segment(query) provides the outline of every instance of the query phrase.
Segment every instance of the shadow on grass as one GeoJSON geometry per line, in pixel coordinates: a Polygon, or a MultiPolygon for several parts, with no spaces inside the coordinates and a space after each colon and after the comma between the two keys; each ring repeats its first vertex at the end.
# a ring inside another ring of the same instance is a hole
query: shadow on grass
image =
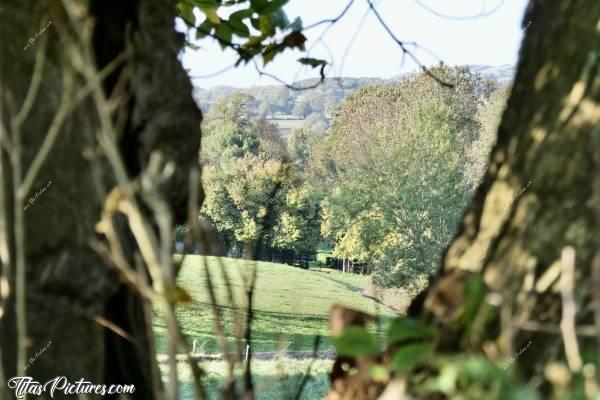
{"type": "MultiPolygon", "coordinates": [[[[254,383],[258,389],[256,399],[261,400],[272,400],[293,399],[303,378],[303,373],[296,373],[280,377],[269,375],[255,374],[253,378],[254,383]]],[[[329,387],[329,379],[328,374],[324,373],[312,374],[300,398],[303,400],[309,400],[322,399],[326,394],[329,387]]],[[[209,399],[220,399],[220,391],[223,389],[223,377],[216,374],[209,374],[203,381],[209,399]]],[[[193,390],[191,381],[184,381],[180,388],[182,400],[193,399],[193,390]]],[[[238,393],[242,393],[242,379],[238,379],[238,393]]]]}
{"type": "MultiPolygon", "coordinates": [[[[322,316],[308,315],[268,311],[254,311],[254,318],[252,336],[252,351],[277,351],[281,346],[291,350],[312,350],[315,337],[314,333],[310,334],[301,331],[319,332],[323,338],[321,349],[328,349],[332,347],[328,335],[328,319],[322,316]]],[[[205,302],[203,307],[198,307],[195,311],[203,315],[196,321],[188,321],[182,324],[182,328],[188,339],[190,346],[195,339],[205,353],[220,353],[215,336],[214,323],[211,316],[210,308],[205,302]]],[[[221,306],[220,309],[225,310],[223,323],[227,340],[229,346],[235,346],[234,328],[229,318],[232,306],[221,306]]],[[[164,353],[166,349],[164,324],[155,323],[155,337],[158,353],[164,353]]]]}
{"type": "Polygon", "coordinates": [[[350,283],[339,280],[332,277],[327,274],[322,273],[315,271],[315,273],[319,273],[322,275],[318,275],[323,278],[331,281],[340,285],[349,290],[353,292],[359,292],[365,289],[350,283]]]}

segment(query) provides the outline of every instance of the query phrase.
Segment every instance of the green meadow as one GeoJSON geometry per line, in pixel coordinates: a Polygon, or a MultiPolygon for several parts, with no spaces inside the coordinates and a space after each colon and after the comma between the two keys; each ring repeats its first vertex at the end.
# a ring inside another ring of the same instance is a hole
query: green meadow
{"type": "MultiPolygon", "coordinates": [[[[254,314],[252,328],[252,351],[303,350],[312,350],[316,334],[322,336],[320,349],[332,349],[329,333],[328,317],[331,306],[337,303],[380,316],[383,324],[393,315],[376,303],[360,294],[367,283],[368,277],[334,271],[321,272],[314,270],[306,270],[282,264],[249,261],[219,257],[209,257],[190,255],[184,258],[177,282],[193,297],[193,303],[177,305],[176,315],[189,342],[197,340],[197,350],[206,353],[220,353],[215,336],[214,324],[206,282],[207,269],[213,281],[217,301],[228,344],[233,346],[235,342],[233,314],[245,319],[246,301],[244,279],[248,280],[256,268],[256,284],[254,294],[254,314]],[[235,306],[229,303],[223,270],[227,275],[232,289],[235,306]]],[[[155,308],[154,329],[159,354],[165,352],[164,334],[166,327],[160,310],[155,308]]],[[[175,256],[178,261],[181,256],[175,256]]]]}

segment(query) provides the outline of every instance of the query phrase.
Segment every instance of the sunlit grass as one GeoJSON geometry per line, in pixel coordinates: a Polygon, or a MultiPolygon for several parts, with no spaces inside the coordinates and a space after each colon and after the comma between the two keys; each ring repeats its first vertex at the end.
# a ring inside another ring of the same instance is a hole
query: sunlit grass
{"type": "MultiPolygon", "coordinates": [[[[388,318],[391,313],[372,301],[362,296],[359,292],[367,285],[368,276],[345,274],[337,271],[321,272],[301,269],[285,265],[266,262],[257,262],[257,280],[254,298],[254,321],[252,325],[252,351],[275,351],[281,348],[289,350],[312,350],[315,336],[322,335],[321,349],[333,348],[329,337],[328,316],[331,306],[336,303],[388,318]]],[[[210,303],[206,288],[203,256],[186,256],[177,282],[194,297],[194,303],[179,305],[176,310],[177,318],[190,342],[195,339],[200,350],[206,353],[220,353],[215,336],[213,319],[210,309],[210,303]]],[[[218,263],[223,262],[231,281],[237,309],[245,314],[244,286],[242,276],[251,272],[254,263],[230,258],[205,257],[213,279],[226,333],[228,344],[234,345],[234,331],[231,319],[231,307],[227,300],[224,280],[218,263]]],[[[158,309],[153,323],[159,353],[165,353],[164,340],[165,325],[158,309]]]]}
{"type": "MultiPolygon", "coordinates": [[[[311,361],[307,360],[294,360],[285,358],[280,360],[266,361],[252,361],[252,367],[253,381],[257,394],[256,398],[262,400],[272,400],[293,399],[311,361]]],[[[311,367],[311,376],[303,390],[301,399],[306,400],[322,399],[326,393],[329,386],[328,372],[331,368],[333,360],[316,360],[311,367]]],[[[224,377],[227,369],[225,362],[205,362],[200,364],[205,373],[202,383],[209,399],[218,399],[220,391],[223,386],[224,377]]],[[[193,380],[191,370],[187,363],[179,363],[178,368],[178,374],[180,382],[180,395],[182,400],[194,399],[193,380]]],[[[243,367],[241,364],[236,370],[236,374],[239,394],[243,388],[243,367]]],[[[166,379],[167,365],[161,364],[161,371],[164,379],[166,379]]]]}

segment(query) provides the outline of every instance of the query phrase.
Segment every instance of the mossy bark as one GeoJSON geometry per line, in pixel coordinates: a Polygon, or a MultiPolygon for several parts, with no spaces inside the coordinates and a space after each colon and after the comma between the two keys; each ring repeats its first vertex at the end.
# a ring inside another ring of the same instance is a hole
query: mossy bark
{"type": "MultiPolygon", "coordinates": [[[[90,240],[101,239],[94,230],[102,209],[105,193],[116,185],[105,158],[93,159],[99,147],[94,139],[99,126],[97,113],[90,99],[80,104],[67,118],[48,157],[35,180],[29,198],[40,188],[48,186],[25,211],[28,358],[33,358],[40,349],[46,348],[25,371],[16,371],[15,284],[14,269],[9,276],[12,290],[0,322],[1,361],[5,378],[27,374],[42,382],[62,374],[72,382],[82,377],[94,383],[136,384],[135,398],[152,399],[151,355],[146,327],[149,322],[143,312],[139,295],[121,282],[114,269],[90,247],[90,240]],[[126,340],[98,323],[98,317],[113,322],[132,337],[133,341],[126,340]]],[[[151,151],[158,149],[167,161],[173,161],[178,168],[170,182],[162,189],[174,212],[176,223],[184,222],[189,181],[189,168],[198,165],[201,114],[191,96],[191,85],[177,58],[183,43],[182,37],[174,31],[175,9],[167,0],[134,0],[122,2],[113,0],[77,1],[82,10],[82,19],[88,14],[94,22],[92,50],[99,70],[128,46],[131,52],[126,62],[103,83],[108,96],[118,83],[119,76],[125,69],[129,77],[121,97],[126,103],[126,124],[120,142],[120,148],[132,180],[145,167],[151,151]]],[[[16,109],[23,103],[32,75],[37,47],[45,40],[48,45],[40,89],[21,131],[23,145],[22,164],[26,172],[39,148],[58,109],[63,89],[63,70],[73,72],[72,55],[68,54],[59,31],[72,29],[59,1],[3,0],[0,7],[0,90],[2,123],[8,127],[16,109]],[[26,51],[23,46],[51,19],[51,24],[26,51]]],[[[3,192],[6,203],[3,210],[8,219],[9,233],[13,227],[11,165],[5,148],[2,169],[5,178],[3,192]]],[[[73,73],[76,91],[85,84],[85,80],[73,73]]],[[[129,240],[128,256],[133,258],[133,241],[129,240]]],[[[14,239],[9,237],[10,249],[14,259],[14,239]]],[[[127,228],[122,224],[122,236],[128,238],[127,228]]]]}
{"type": "MultiPolygon", "coordinates": [[[[600,250],[600,3],[594,0],[545,2],[532,0],[522,22],[526,28],[513,88],[500,124],[497,143],[491,153],[487,172],[460,224],[458,232],[445,251],[441,271],[430,288],[413,302],[408,313],[435,323],[445,334],[440,340],[441,349],[457,351],[487,349],[486,355],[506,360],[531,340],[531,347],[516,361],[529,377],[549,360],[562,358],[561,333],[535,327],[558,326],[561,318],[561,298],[558,286],[561,252],[564,247],[573,246],[576,251],[576,296],[579,304],[577,324],[592,324],[591,295],[596,289],[589,278],[593,256],[600,250]],[[489,318],[478,338],[464,339],[471,321],[463,319],[467,299],[464,285],[473,275],[483,277],[486,290],[478,313],[489,312],[489,318]]],[[[597,342],[580,338],[582,342],[597,346],[597,342]]]]}

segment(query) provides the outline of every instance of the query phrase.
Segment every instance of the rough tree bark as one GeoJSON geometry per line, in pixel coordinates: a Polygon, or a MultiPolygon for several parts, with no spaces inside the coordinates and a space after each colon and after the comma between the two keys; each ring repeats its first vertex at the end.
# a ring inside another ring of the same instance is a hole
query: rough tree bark
{"type": "MultiPolygon", "coordinates": [[[[120,281],[113,268],[90,247],[90,240],[96,238],[95,225],[99,219],[105,195],[116,183],[103,156],[94,162],[98,147],[94,140],[99,124],[96,111],[91,101],[85,101],[66,119],[53,148],[35,180],[29,197],[52,181],[48,187],[25,212],[27,300],[28,359],[42,348],[48,347],[25,371],[16,371],[16,346],[14,272],[10,276],[11,289],[4,315],[0,320],[1,364],[5,377],[28,375],[42,382],[62,374],[72,382],[82,377],[94,383],[136,384],[135,398],[152,399],[152,364],[147,325],[138,294],[120,281]],[[126,340],[96,322],[97,316],[113,322],[132,337],[133,341],[126,340]]],[[[126,123],[120,146],[130,175],[133,179],[145,165],[152,150],[159,149],[167,161],[175,162],[177,169],[169,184],[162,189],[174,212],[175,222],[181,223],[185,220],[190,168],[198,165],[201,114],[191,96],[191,84],[176,57],[184,42],[174,30],[175,9],[167,0],[91,0],[75,2],[81,9],[82,20],[89,14],[93,20],[93,55],[100,70],[129,45],[131,52],[125,64],[103,82],[105,91],[109,96],[125,68],[128,81],[120,99],[126,102],[126,123]]],[[[72,59],[59,32],[73,30],[59,1],[3,0],[0,6],[0,103],[3,124],[10,127],[10,118],[23,102],[31,79],[37,47],[46,39],[47,49],[40,90],[22,130],[23,151],[22,162],[25,172],[31,163],[58,109],[63,88],[63,68],[72,72],[72,59]],[[26,51],[24,45],[51,20],[51,24],[26,51]]],[[[9,233],[13,226],[11,169],[7,148],[4,152],[2,171],[5,179],[3,210],[8,219],[9,233]]],[[[75,91],[86,82],[78,76],[75,81],[75,91]]],[[[14,240],[9,236],[10,252],[14,261],[14,240]]],[[[135,249],[130,245],[127,253],[132,258],[135,249]]],[[[6,382],[0,382],[0,399],[5,397],[1,392],[6,382]]],[[[123,226],[122,237],[127,237],[127,229],[123,226]]]]}
{"type": "MultiPolygon", "coordinates": [[[[561,315],[561,299],[558,285],[561,251],[567,245],[576,249],[576,294],[579,304],[591,304],[594,287],[589,279],[593,256],[599,251],[600,225],[600,27],[600,3],[594,0],[546,2],[531,0],[522,25],[528,26],[522,46],[514,84],[498,133],[498,141],[491,154],[487,173],[463,219],[458,232],[445,251],[441,272],[431,287],[414,301],[409,311],[411,315],[430,320],[444,332],[440,339],[440,347],[445,350],[484,349],[489,357],[509,358],[531,340],[531,346],[516,360],[525,376],[531,376],[539,366],[552,359],[564,359],[560,333],[548,327],[558,327],[561,315]],[[467,342],[461,341],[466,332],[466,323],[461,317],[465,304],[464,289],[470,271],[484,278],[488,303],[494,304],[491,317],[480,337],[467,342]]],[[[593,312],[588,305],[586,310],[579,309],[578,324],[591,324],[593,312]]],[[[597,342],[581,335],[582,345],[597,346],[597,342]]]]}

